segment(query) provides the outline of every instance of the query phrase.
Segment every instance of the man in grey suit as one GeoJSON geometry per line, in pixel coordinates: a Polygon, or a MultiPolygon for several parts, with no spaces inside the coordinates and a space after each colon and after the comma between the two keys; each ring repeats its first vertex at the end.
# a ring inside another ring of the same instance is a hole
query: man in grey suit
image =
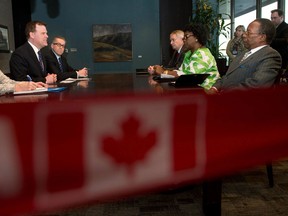
{"type": "Polygon", "coordinates": [[[265,88],[273,86],[281,68],[281,62],[282,62],[280,54],[275,50],[269,46],[276,32],[275,27],[272,22],[268,19],[261,18],[255,20],[249,24],[247,31],[243,35],[243,40],[245,47],[249,50],[245,53],[243,53],[235,58],[235,59],[230,65],[227,72],[224,76],[217,80],[215,84],[206,92],[209,94],[213,94],[235,89],[246,89],[265,88]]]}

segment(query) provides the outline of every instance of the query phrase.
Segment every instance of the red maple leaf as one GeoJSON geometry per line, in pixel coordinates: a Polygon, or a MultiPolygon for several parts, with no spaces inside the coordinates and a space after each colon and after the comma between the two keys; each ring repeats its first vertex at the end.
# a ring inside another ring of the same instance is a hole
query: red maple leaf
{"type": "Polygon", "coordinates": [[[132,115],[130,115],[126,120],[122,122],[121,126],[122,132],[122,136],[118,139],[113,138],[115,137],[109,136],[104,136],[102,139],[102,145],[103,151],[112,157],[116,163],[120,164],[124,164],[128,167],[128,171],[131,175],[133,171],[133,165],[139,161],[144,160],[148,152],[155,146],[156,142],[156,131],[151,131],[145,134],[140,134],[139,132],[140,122],[137,118],[132,115]]]}

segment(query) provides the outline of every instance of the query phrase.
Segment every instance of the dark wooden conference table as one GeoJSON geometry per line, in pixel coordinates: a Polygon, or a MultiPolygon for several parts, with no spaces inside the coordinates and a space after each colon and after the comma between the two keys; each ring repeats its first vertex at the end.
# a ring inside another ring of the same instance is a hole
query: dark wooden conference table
{"type": "MultiPolygon", "coordinates": [[[[148,94],[153,93],[161,95],[166,94],[182,94],[186,93],[193,94],[202,92],[204,93],[203,89],[198,87],[184,88],[178,88],[168,85],[168,82],[161,82],[159,83],[153,80],[151,75],[145,74],[136,74],[135,72],[127,73],[116,72],[114,73],[102,73],[90,75],[90,80],[79,80],[72,83],[60,83],[49,87],[67,87],[64,91],[58,92],[52,92],[35,94],[19,95],[16,96],[12,95],[8,95],[0,97],[0,103],[14,103],[29,102],[62,101],[75,98],[79,99],[84,98],[87,96],[93,96],[125,94],[133,95],[142,94],[148,94]]],[[[213,180],[209,181],[203,182],[203,211],[205,215],[215,215],[213,216],[221,215],[221,180],[213,180]]]]}
{"type": "Polygon", "coordinates": [[[159,83],[153,80],[153,76],[146,74],[137,74],[134,72],[129,73],[113,72],[107,73],[100,73],[94,74],[89,76],[89,80],[78,80],[72,83],[58,83],[54,85],[49,85],[50,88],[57,87],[66,87],[65,91],[57,92],[50,92],[18,95],[16,96],[12,94],[0,97],[0,103],[25,102],[52,101],[58,100],[62,101],[66,99],[76,98],[78,99],[87,96],[127,94],[131,94],[135,95],[140,94],[146,94],[155,93],[160,95],[165,94],[170,94],[195,93],[204,92],[202,88],[198,87],[188,88],[176,88],[172,86],[168,85],[168,82],[161,82],[159,83]]]}

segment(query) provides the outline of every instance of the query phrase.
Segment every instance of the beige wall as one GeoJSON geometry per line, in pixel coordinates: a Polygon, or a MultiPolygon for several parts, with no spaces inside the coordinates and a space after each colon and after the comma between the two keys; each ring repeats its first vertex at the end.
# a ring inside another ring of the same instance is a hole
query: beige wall
{"type": "MultiPolygon", "coordinates": [[[[10,51],[15,49],[14,40],[13,22],[12,9],[12,5],[11,0],[0,0],[0,24],[3,25],[8,26],[9,40],[10,51]]],[[[4,73],[8,73],[10,72],[9,67],[9,61],[11,54],[12,53],[0,53],[0,71],[1,69],[4,73]]]]}

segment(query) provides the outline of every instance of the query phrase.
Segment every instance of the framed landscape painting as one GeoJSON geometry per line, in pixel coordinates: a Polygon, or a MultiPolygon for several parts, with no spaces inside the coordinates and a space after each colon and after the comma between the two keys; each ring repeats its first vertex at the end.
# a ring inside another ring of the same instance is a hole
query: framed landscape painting
{"type": "Polygon", "coordinates": [[[93,26],[93,50],[94,62],[110,62],[131,61],[132,59],[132,29],[131,24],[97,24],[93,26]]]}
{"type": "Polygon", "coordinates": [[[0,25],[0,52],[9,52],[9,42],[8,31],[8,27],[3,25],[0,25]]]}

